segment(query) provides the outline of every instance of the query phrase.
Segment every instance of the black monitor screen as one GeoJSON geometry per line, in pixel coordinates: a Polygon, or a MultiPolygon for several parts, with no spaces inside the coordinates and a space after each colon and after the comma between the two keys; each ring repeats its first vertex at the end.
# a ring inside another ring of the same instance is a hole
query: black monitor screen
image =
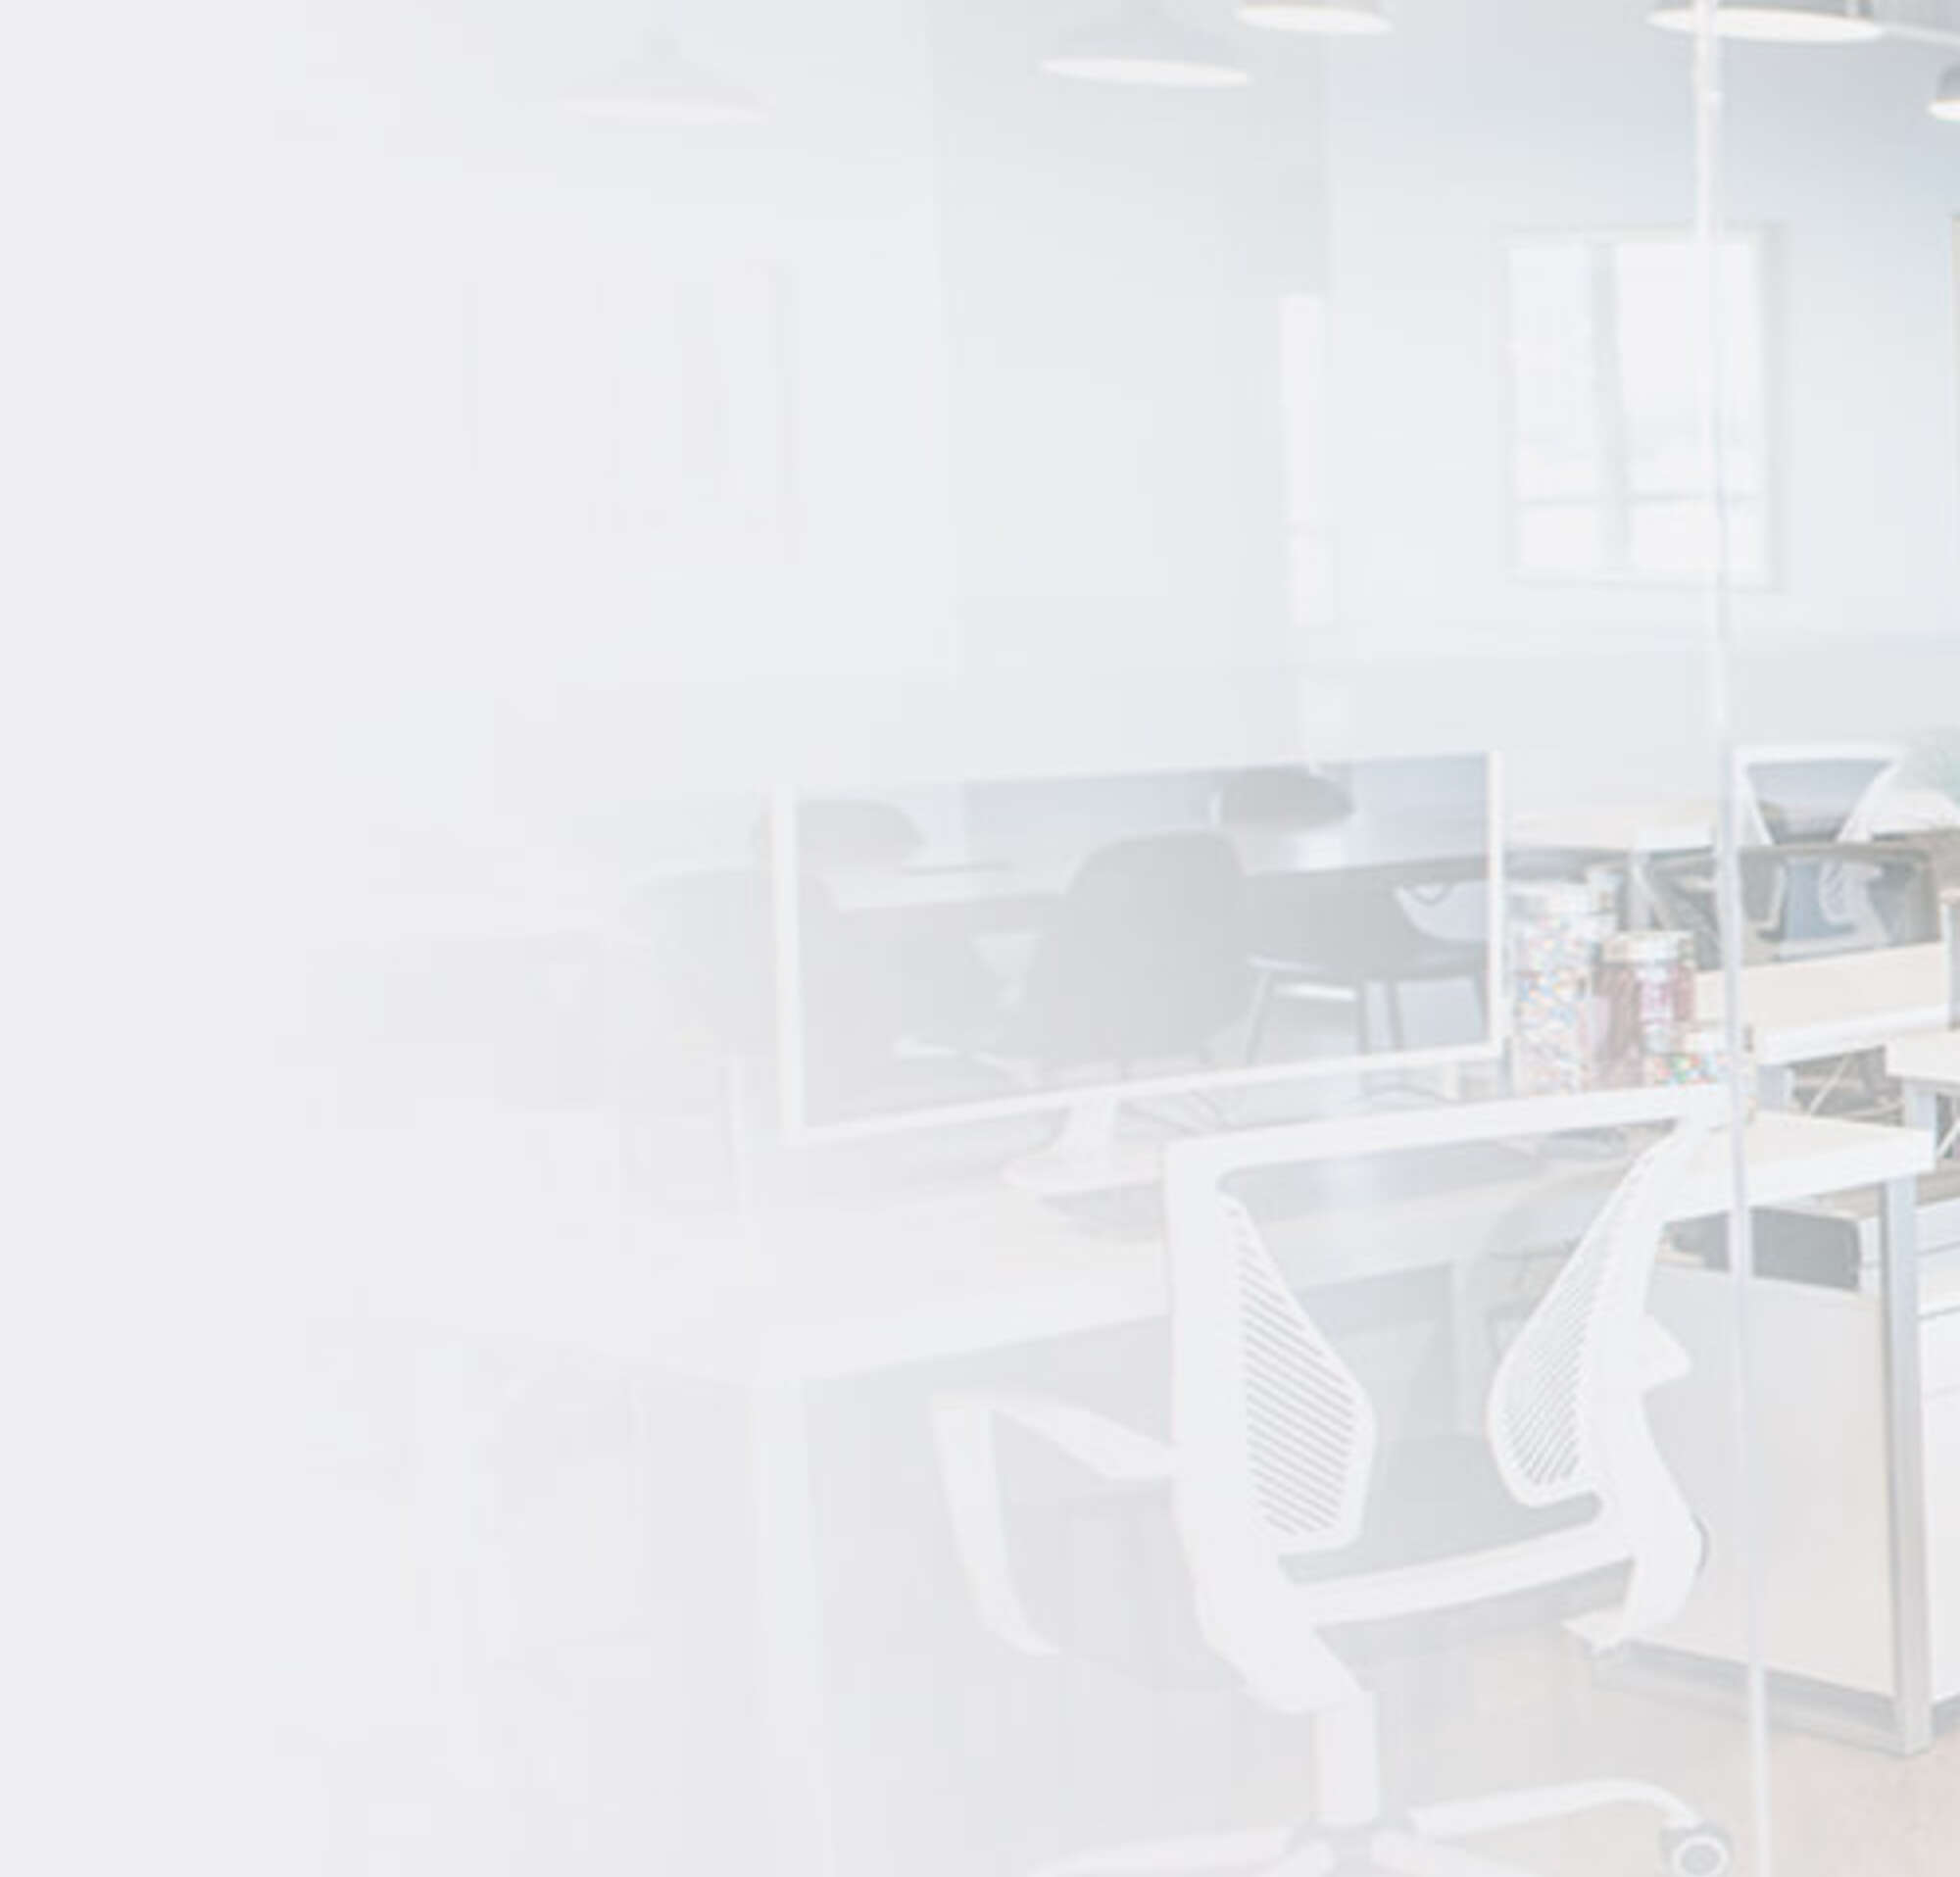
{"type": "Polygon", "coordinates": [[[801,1124],[814,1128],[1187,1078],[1275,1078],[1395,1058],[1491,1047],[1495,866],[1492,764],[1476,756],[946,785],[797,798],[787,815],[795,890],[778,896],[792,932],[784,989],[801,1124]]]}

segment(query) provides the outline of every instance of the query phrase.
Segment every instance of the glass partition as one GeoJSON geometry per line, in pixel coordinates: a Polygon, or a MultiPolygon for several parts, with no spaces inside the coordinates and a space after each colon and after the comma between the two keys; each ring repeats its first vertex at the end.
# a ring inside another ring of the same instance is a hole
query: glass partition
{"type": "MultiPolygon", "coordinates": [[[[1910,1129],[1931,1151],[1943,1147],[1940,1083],[1952,996],[1944,906],[1954,804],[1944,759],[1960,507],[1955,477],[1952,209],[1942,88],[1960,37],[1937,7],[1829,15],[1852,43],[1718,43],[1722,115],[1714,171],[1725,224],[1762,229],[1779,253],[1773,324],[1784,362],[1762,465],[1783,511],[1771,581],[1728,571],[1743,901],[1753,879],[1845,914],[1881,867],[1897,883],[1894,918],[1820,918],[1811,959],[1747,963],[1740,988],[1766,1097],[1823,1119],[1910,1129]],[[1842,975],[1830,1001],[1843,1033],[1794,1049],[1787,1039],[1797,973],[1842,975]],[[1865,340],[1882,307],[1887,340],[1865,340]]],[[[1939,1166],[1860,1210],[1833,1201],[1805,1230],[1836,1233],[1845,1252],[1835,1285],[1769,1261],[1782,1247],[1760,1215],[1741,1353],[1749,1414],[1740,1464],[1758,1536],[1755,1570],[1718,1573],[1684,1634],[1699,1650],[1745,1616],[1754,1626],[1768,1705],[1768,1827],[1779,1872],[1839,1867],[1932,1871],[1941,1856],[1916,1824],[1943,1776],[1942,1713],[1955,1689],[1942,1650],[1947,1501],[1940,1351],[1947,1176],[1939,1166]]],[[[1742,905],[1745,950],[1758,931],[1742,905]]]]}
{"type": "MultiPolygon", "coordinates": [[[[1940,892],[1960,863],[1943,607],[1955,566],[1951,245],[1936,42],[1831,0],[1646,11],[1603,0],[682,0],[658,11],[408,8],[295,41],[281,162],[349,279],[303,326],[364,333],[395,450],[364,555],[405,576],[346,655],[362,781],[334,917],[306,916],[302,1080],[331,1253],[299,1375],[320,1429],[303,1468],[343,1585],[284,1724],[333,1869],[1022,1871],[1933,1872],[1920,1792],[1940,1673],[1937,1194],[1914,1189],[1939,1122],[1949,981],[1940,892]]],[[[386,455],[350,420],[327,467],[386,455]]]]}

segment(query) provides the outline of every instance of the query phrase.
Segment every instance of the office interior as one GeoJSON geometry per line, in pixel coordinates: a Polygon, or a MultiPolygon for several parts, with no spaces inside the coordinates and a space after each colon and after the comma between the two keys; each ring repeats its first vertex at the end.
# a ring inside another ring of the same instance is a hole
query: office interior
{"type": "Polygon", "coordinates": [[[1946,0],[1700,0],[1657,22],[1643,0],[662,0],[395,4],[270,13],[214,69],[174,53],[198,129],[120,213],[207,283],[222,317],[162,297],[174,366],[239,371],[204,414],[231,517],[207,628],[266,698],[222,791],[249,830],[253,1017],[276,1037],[260,1114],[294,1181],[277,1387],[301,1411],[264,1491],[297,1608],[262,1663],[288,1869],[356,1872],[1415,1872],[1936,1877],[1960,1826],[1960,1198],[1953,908],[1960,893],[1960,12],[1946,0]]]}

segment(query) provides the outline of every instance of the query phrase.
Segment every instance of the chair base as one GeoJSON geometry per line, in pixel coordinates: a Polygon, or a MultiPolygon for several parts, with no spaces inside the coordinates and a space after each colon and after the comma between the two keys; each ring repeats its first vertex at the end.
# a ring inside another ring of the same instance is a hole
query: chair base
{"type": "Polygon", "coordinates": [[[1458,1841],[1488,1832],[1543,1822],[1620,1804],[1642,1805],[1658,1812],[1662,1825],[1655,1869],[1664,1877],[1727,1877],[1734,1860],[1726,1836],[1666,1790],[1628,1780],[1596,1780],[1514,1791],[1455,1803],[1420,1808],[1404,1820],[1336,1832],[1287,1826],[1182,1838],[1116,1848],[1045,1865],[1035,1877],[1212,1877],[1242,1870],[1253,1877],[1533,1877],[1533,1873],[1463,1849],[1458,1841]]]}

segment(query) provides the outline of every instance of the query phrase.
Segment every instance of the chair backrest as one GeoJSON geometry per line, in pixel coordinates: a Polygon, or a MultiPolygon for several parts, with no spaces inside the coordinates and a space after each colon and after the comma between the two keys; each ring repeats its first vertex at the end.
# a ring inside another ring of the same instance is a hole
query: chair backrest
{"type": "MultiPolygon", "coordinates": [[[[1251,948],[1260,961],[1310,970],[1342,985],[1394,980],[1408,975],[1419,959],[1432,953],[1439,936],[1432,923],[1447,919],[1461,929],[1483,933],[1489,879],[1481,861],[1463,860],[1387,866],[1253,873],[1248,881],[1251,948]]],[[[1471,964],[1481,939],[1460,939],[1471,964]]]]}
{"type": "Polygon", "coordinates": [[[1740,752],[1737,761],[1737,777],[1742,804],[1746,839],[1771,844],[1831,841],[1841,837],[1869,796],[1893,775],[1899,764],[1899,751],[1887,745],[1845,744],[1762,748],[1740,752]]]}
{"type": "Polygon", "coordinates": [[[1356,808],[1350,792],[1333,779],[1302,766],[1263,767],[1235,771],[1221,781],[1213,806],[1214,820],[1222,829],[1301,832],[1332,825],[1351,817],[1356,808]]]}
{"type": "Polygon", "coordinates": [[[1249,1010],[1251,993],[1244,876],[1229,842],[1213,832],[1189,831],[1125,840],[1090,854],[1053,913],[1029,970],[1025,1020],[1037,1053],[1054,1062],[1116,1062],[1200,1054],[1249,1010]]]}
{"type": "MultiPolygon", "coordinates": [[[[1377,1442],[1376,1415],[1361,1385],[1297,1299],[1249,1213],[1236,1200],[1214,1191],[1204,1204],[1174,1209],[1168,1218],[1173,1303],[1173,1426],[1179,1521],[1209,1632],[1231,1654],[1226,1636],[1252,1632],[1233,1614],[1292,1589],[1285,1559],[1349,1547],[1363,1526],[1377,1442]]],[[[1642,1413],[1640,1364],[1646,1296],[1672,1186],[1706,1137],[1706,1125],[1684,1123],[1641,1157],[1614,1188],[1575,1252],[1505,1356],[1491,1393],[1487,1430],[1500,1473],[1520,1505],[1541,1506],[1590,1494],[1611,1502],[1614,1420],[1642,1413]]]]}
{"type": "MultiPolygon", "coordinates": [[[[1745,962],[1774,962],[1937,941],[1941,932],[1937,877],[1928,854],[1912,845],[1893,843],[1822,842],[1743,849],[1739,857],[1743,914],[1745,962]]],[[[1712,970],[1721,962],[1714,856],[1704,853],[1657,858],[1647,864],[1647,879],[1664,923],[1694,933],[1699,966],[1712,970]]]]}
{"type": "MultiPolygon", "coordinates": [[[[1231,1290],[1234,1337],[1214,1375],[1183,1370],[1183,1380],[1227,1391],[1236,1404],[1233,1462],[1243,1470],[1250,1514],[1279,1556],[1338,1551],[1359,1533],[1377,1441],[1376,1415],[1367,1393],[1290,1289],[1245,1205],[1232,1198],[1221,1200],[1221,1257],[1231,1290]]],[[[1200,1415],[1194,1429],[1201,1439],[1216,1438],[1209,1418],[1200,1415]]],[[[1180,1418],[1177,1431],[1181,1442],[1193,1423],[1180,1418]]]]}
{"type": "Polygon", "coordinates": [[[1487,1402],[1486,1431],[1501,1475],[1514,1498],[1527,1507],[1544,1507],[1582,1497],[1609,1496],[1612,1484],[1606,1437],[1614,1416],[1637,1410],[1640,1330],[1671,1186],[1704,1137],[1701,1130],[1683,1127],[1642,1156],[1612,1192],[1501,1360],[1487,1402]]]}

